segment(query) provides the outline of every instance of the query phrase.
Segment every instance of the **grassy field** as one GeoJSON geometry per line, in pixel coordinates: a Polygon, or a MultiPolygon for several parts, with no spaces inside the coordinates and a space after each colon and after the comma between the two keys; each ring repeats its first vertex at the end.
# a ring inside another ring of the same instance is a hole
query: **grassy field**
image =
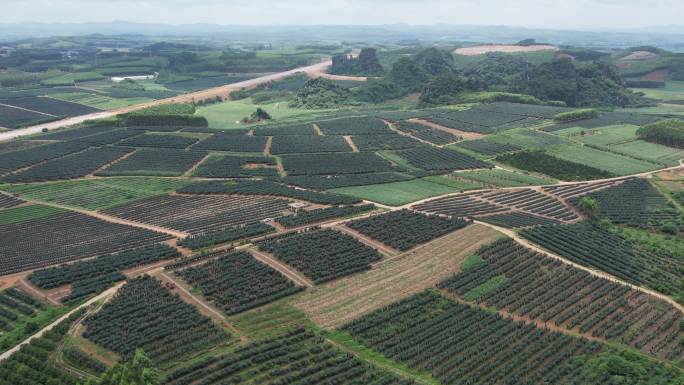
{"type": "Polygon", "coordinates": [[[652,114],[661,115],[665,114],[678,115],[684,115],[684,104],[661,104],[655,107],[635,108],[624,109],[624,111],[629,112],[633,112],[647,114],[652,114]]]}
{"type": "Polygon", "coordinates": [[[116,177],[114,178],[79,180],[32,184],[1,185],[0,189],[12,193],[17,193],[26,198],[92,210],[102,210],[149,197],[168,193],[191,182],[178,179],[143,177],[116,177]]]}
{"type": "Polygon", "coordinates": [[[272,338],[281,334],[293,328],[308,326],[312,323],[303,312],[288,303],[291,298],[287,298],[258,308],[246,311],[228,318],[228,322],[232,325],[245,337],[251,340],[272,338]]]}
{"type": "Polygon", "coordinates": [[[674,165],[678,164],[678,160],[684,158],[684,151],[678,149],[639,140],[636,133],[639,127],[632,125],[615,125],[588,130],[577,127],[569,128],[554,132],[564,136],[570,137],[574,140],[584,143],[599,146],[604,146],[613,151],[633,157],[640,158],[667,165],[674,165]]]}
{"type": "Polygon", "coordinates": [[[668,165],[677,165],[680,159],[684,159],[684,150],[679,149],[640,140],[630,142],[609,147],[610,148],[621,153],[637,157],[641,157],[668,165]]]}
{"type": "Polygon", "coordinates": [[[431,176],[423,178],[425,180],[430,182],[439,184],[443,185],[459,190],[463,191],[477,189],[485,188],[485,185],[476,181],[471,180],[459,177],[459,173],[453,173],[455,174],[443,175],[431,176]]]}
{"type": "Polygon", "coordinates": [[[609,145],[616,144],[637,139],[636,138],[636,132],[639,127],[632,125],[615,125],[588,130],[580,127],[574,127],[560,130],[553,133],[556,134],[570,137],[574,140],[595,145],[609,145]]]}
{"type": "Polygon", "coordinates": [[[53,98],[77,103],[100,109],[107,110],[122,108],[131,105],[152,101],[153,99],[144,97],[126,98],[114,98],[107,96],[88,93],[77,93],[66,93],[49,95],[53,98]]]}
{"type": "Polygon", "coordinates": [[[514,129],[488,136],[488,140],[501,143],[511,144],[523,148],[543,148],[550,145],[568,144],[571,143],[569,139],[559,136],[523,128],[521,129],[514,129]]]}
{"type": "Polygon", "coordinates": [[[535,185],[547,185],[556,183],[556,180],[548,177],[525,174],[499,169],[494,169],[490,170],[484,170],[460,172],[441,177],[447,179],[453,179],[476,182],[486,187],[517,187],[535,185]]]}
{"type": "Polygon", "coordinates": [[[429,385],[438,385],[440,384],[428,371],[419,371],[411,368],[404,364],[388,358],[381,353],[367,347],[356,340],[353,336],[346,332],[337,330],[324,332],[325,337],[344,350],[352,352],[358,357],[370,363],[379,368],[387,370],[412,379],[417,383],[429,385]]]}
{"type": "Polygon", "coordinates": [[[646,97],[666,101],[670,101],[675,100],[680,101],[684,101],[684,82],[680,81],[666,81],[666,87],[662,88],[657,88],[653,89],[649,88],[638,88],[632,89],[635,91],[644,93],[646,97]]]}
{"type": "Polygon", "coordinates": [[[9,224],[47,217],[65,211],[60,209],[42,205],[29,205],[20,207],[12,208],[0,211],[0,225],[4,225],[9,224]]]}
{"type": "Polygon", "coordinates": [[[32,315],[28,316],[18,311],[13,312],[18,318],[10,323],[14,328],[9,331],[3,331],[0,337],[0,351],[4,351],[16,345],[37,331],[46,326],[70,310],[72,307],[45,305],[45,309],[37,311],[32,315]]]}
{"type": "Polygon", "coordinates": [[[631,158],[617,154],[599,150],[585,146],[571,145],[560,145],[547,148],[549,153],[562,159],[582,164],[604,170],[619,175],[626,175],[639,173],[654,170],[660,168],[657,164],[631,158]]]}
{"type": "Polygon", "coordinates": [[[353,196],[354,197],[392,206],[398,206],[422,199],[458,191],[458,188],[450,187],[443,184],[434,183],[423,179],[417,179],[408,181],[364,186],[346,187],[329,190],[330,192],[353,196]]]}
{"type": "Polygon", "coordinates": [[[258,108],[262,108],[272,116],[274,122],[287,118],[302,116],[315,116],[319,111],[291,108],[284,102],[265,104],[253,104],[249,98],[244,100],[230,101],[199,107],[196,114],[206,117],[209,122],[209,127],[228,129],[242,128],[249,126],[240,121],[245,117],[247,117],[258,108]]]}
{"type": "Polygon", "coordinates": [[[397,257],[382,262],[372,270],[326,283],[293,298],[292,303],[304,312],[318,325],[324,328],[337,327],[361,316],[428,288],[432,288],[437,283],[458,272],[463,261],[478,250],[481,246],[498,238],[502,235],[489,227],[474,224],[416,248],[397,257]]]}

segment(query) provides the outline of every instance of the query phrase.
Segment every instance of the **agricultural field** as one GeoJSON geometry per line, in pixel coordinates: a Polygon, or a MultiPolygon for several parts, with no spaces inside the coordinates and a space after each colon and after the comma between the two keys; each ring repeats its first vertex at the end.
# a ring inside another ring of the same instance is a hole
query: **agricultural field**
{"type": "Polygon", "coordinates": [[[396,376],[388,371],[382,371],[368,364],[351,354],[345,352],[311,332],[301,328],[292,330],[280,336],[249,344],[230,354],[211,357],[191,366],[172,371],[164,380],[164,384],[175,385],[194,383],[213,383],[217,378],[226,379],[235,384],[246,385],[253,382],[266,385],[276,385],[286,378],[293,378],[310,383],[326,383],[333,380],[339,385],[365,384],[374,385],[409,385],[414,382],[396,376]]]}
{"type": "Polygon", "coordinates": [[[47,383],[58,385],[73,385],[79,381],[78,377],[63,369],[57,368],[45,358],[55,355],[58,348],[66,339],[68,332],[85,310],[76,312],[57,324],[51,333],[47,333],[41,337],[33,340],[22,349],[8,357],[0,368],[0,377],[8,384],[22,384],[34,382],[36,378],[40,378],[47,383]]]}
{"type": "Polygon", "coordinates": [[[315,209],[304,211],[300,211],[292,215],[288,215],[276,218],[275,221],[287,228],[297,227],[340,217],[348,217],[355,216],[362,213],[375,210],[376,206],[372,204],[362,204],[364,205],[350,206],[334,206],[326,208],[315,209]]]}
{"type": "Polygon", "coordinates": [[[4,182],[15,183],[42,182],[55,180],[74,179],[86,176],[132,152],[132,149],[109,147],[102,147],[89,149],[79,153],[68,155],[64,157],[48,161],[25,170],[5,176],[0,181],[4,182]]]}
{"type": "MultiPolygon", "coordinates": [[[[290,41],[291,26],[278,28],[278,40],[269,27],[259,26],[239,41],[216,32],[206,36],[93,35],[8,39],[0,51],[0,138],[27,135],[0,143],[0,351],[17,350],[0,356],[0,385],[162,385],[596,385],[684,385],[684,220],[683,149],[656,143],[679,143],[648,124],[676,116],[679,56],[647,46],[621,51],[598,39],[593,50],[566,43],[556,52],[487,54],[475,58],[452,54],[463,42],[417,37],[414,43],[391,25],[381,35],[351,36],[349,27],[318,34],[316,25],[290,41]],[[103,118],[57,129],[56,123],[20,131],[20,126],[98,111],[103,118]],[[212,90],[208,88],[263,76],[280,80],[247,82],[212,90]],[[629,92],[628,84],[645,86],[647,97],[629,92]],[[110,110],[145,102],[118,115],[110,110]]],[[[535,45],[526,39],[513,48],[535,45]]]]}
{"type": "Polygon", "coordinates": [[[433,292],[422,292],[344,325],[342,329],[363,344],[378,350],[387,357],[403,363],[415,369],[427,371],[441,383],[450,383],[455,378],[465,379],[472,384],[489,384],[508,378],[521,378],[531,375],[538,380],[531,383],[570,383],[575,376],[581,376],[582,367],[573,357],[596,354],[604,349],[600,344],[556,332],[538,329],[533,325],[516,321],[453,301],[433,292]]]}
{"type": "Polygon", "coordinates": [[[351,152],[352,150],[343,136],[325,136],[303,135],[282,135],[273,137],[270,150],[271,154],[278,155],[284,154],[313,153],[351,152]]]}
{"type": "Polygon", "coordinates": [[[202,150],[225,151],[245,153],[256,152],[263,153],[265,149],[268,138],[266,137],[247,136],[238,134],[234,134],[229,131],[227,132],[214,134],[208,138],[201,141],[192,147],[195,150],[202,150]]]}
{"type": "Polygon", "coordinates": [[[228,242],[239,240],[269,233],[275,231],[273,227],[264,223],[259,222],[250,224],[236,226],[223,230],[209,231],[189,236],[180,240],[177,245],[193,249],[199,249],[228,242]]]}
{"type": "Polygon", "coordinates": [[[120,289],[112,300],[103,306],[99,312],[85,319],[86,330],[83,336],[93,342],[124,357],[131,357],[137,348],[142,348],[155,362],[167,362],[229,339],[230,335],[212,323],[210,319],[202,316],[196,308],[184,302],[165,288],[154,278],[146,276],[130,281],[120,289]],[[150,309],[156,310],[150,313],[150,309]]]}
{"type": "Polygon", "coordinates": [[[0,274],[4,274],[100,255],[156,243],[169,239],[167,235],[131,226],[108,222],[86,215],[54,208],[47,206],[31,205],[0,211],[0,234],[3,240],[0,250],[3,262],[0,274]]]}
{"type": "Polygon", "coordinates": [[[141,135],[125,140],[120,143],[121,146],[136,147],[172,148],[177,149],[185,149],[198,141],[198,139],[185,136],[175,135],[149,134],[141,135]]]}
{"type": "Polygon", "coordinates": [[[293,305],[304,312],[317,324],[327,328],[338,327],[363,315],[382,308],[408,295],[415,294],[434,286],[441,281],[460,271],[462,263],[482,246],[495,240],[502,235],[491,228],[478,224],[474,224],[453,232],[387,260],[370,270],[332,281],[320,286],[314,291],[307,291],[293,300],[293,305]]]}
{"type": "Polygon", "coordinates": [[[57,94],[50,94],[51,98],[80,104],[102,110],[114,110],[132,105],[150,102],[155,100],[149,97],[140,96],[136,97],[116,98],[110,96],[106,94],[73,92],[57,94]]]}
{"type": "Polygon", "coordinates": [[[283,165],[287,174],[292,176],[303,175],[353,174],[384,172],[396,171],[392,165],[387,161],[373,153],[340,153],[338,154],[287,155],[282,156],[283,165]]]}
{"type": "Polygon", "coordinates": [[[36,147],[0,154],[0,174],[4,174],[42,162],[81,151],[89,147],[89,145],[81,142],[57,142],[36,147]]]}
{"type": "Polygon", "coordinates": [[[662,167],[656,163],[638,159],[610,152],[600,150],[586,146],[580,146],[569,145],[565,146],[556,146],[549,148],[548,153],[560,159],[594,168],[599,169],[617,176],[635,174],[643,172],[655,170],[662,167]]]}
{"type": "Polygon", "coordinates": [[[156,244],[149,246],[128,250],[95,258],[35,271],[29,275],[28,280],[41,289],[51,289],[66,285],[71,285],[69,294],[62,301],[66,303],[81,299],[91,294],[103,291],[114,283],[127,279],[122,271],[129,268],[179,257],[177,249],[161,244],[156,244]]]}
{"type": "Polygon", "coordinates": [[[177,179],[143,177],[139,178],[116,177],[112,178],[86,179],[35,184],[26,184],[0,185],[0,189],[33,200],[92,210],[101,210],[125,204],[134,201],[158,195],[164,195],[190,183],[189,181],[177,179]]]}
{"type": "Polygon", "coordinates": [[[529,250],[509,239],[503,239],[478,250],[479,263],[440,283],[439,287],[464,299],[558,327],[565,327],[589,338],[595,338],[615,340],[661,358],[679,359],[684,352],[678,342],[681,332],[677,325],[683,316],[670,305],[640,292],[595,276],[529,250]]]}
{"type": "Polygon", "coordinates": [[[56,319],[68,310],[65,308],[52,305],[48,305],[35,299],[24,292],[15,288],[11,288],[0,292],[0,329],[2,333],[0,336],[0,352],[4,352],[9,348],[14,346],[30,335],[34,331],[45,326],[56,319]]]}
{"type": "Polygon", "coordinates": [[[177,275],[194,287],[198,288],[204,297],[208,299],[219,309],[229,316],[249,309],[263,305],[303,290],[302,286],[298,286],[280,273],[269,266],[257,260],[249,252],[240,251],[222,255],[214,260],[174,271],[177,275]]]}
{"type": "Polygon", "coordinates": [[[360,199],[333,193],[326,193],[308,190],[294,188],[273,182],[264,180],[259,181],[253,180],[248,181],[230,182],[223,181],[207,182],[197,182],[181,188],[177,190],[178,193],[187,194],[198,194],[202,195],[215,194],[274,196],[285,197],[307,201],[315,203],[336,205],[343,204],[351,204],[358,203],[360,199]]]}
{"type": "Polygon", "coordinates": [[[379,261],[382,257],[377,250],[363,244],[352,236],[330,229],[310,230],[302,232],[285,234],[257,242],[259,250],[273,254],[278,259],[294,267],[316,283],[321,283],[366,270],[371,269],[371,263],[379,261]]]}
{"type": "Polygon", "coordinates": [[[416,122],[408,121],[399,121],[392,124],[396,129],[411,136],[436,145],[443,145],[455,142],[461,139],[460,137],[446,131],[433,128],[416,122]]]}
{"type": "Polygon", "coordinates": [[[403,158],[404,158],[411,166],[431,172],[438,172],[469,169],[492,168],[491,164],[484,162],[460,153],[450,150],[431,147],[417,147],[413,149],[397,151],[394,153],[403,158]]]}
{"type": "Polygon", "coordinates": [[[477,183],[490,188],[503,187],[520,187],[534,185],[545,185],[554,184],[557,180],[550,178],[536,175],[526,174],[500,169],[493,169],[489,170],[481,170],[460,172],[446,175],[441,177],[449,180],[464,181],[472,183],[477,183]]]}
{"type": "Polygon", "coordinates": [[[542,247],[582,265],[599,269],[619,278],[631,283],[648,287],[667,294],[679,294],[679,273],[684,266],[684,262],[677,256],[667,253],[651,251],[620,236],[596,224],[583,223],[568,225],[544,226],[522,230],[521,235],[542,247]]]}
{"type": "Polygon", "coordinates": [[[317,123],[318,126],[324,135],[365,135],[388,134],[392,134],[393,133],[387,125],[382,120],[371,117],[352,117],[348,118],[343,118],[332,120],[321,121],[317,123]]]}
{"type": "MultiPolygon", "coordinates": [[[[595,215],[600,218],[609,219],[612,223],[623,224],[641,227],[649,227],[658,226],[667,222],[675,222],[679,214],[669,202],[647,179],[633,178],[617,185],[582,195],[595,199],[598,205],[595,215]]],[[[578,205],[581,198],[578,194],[570,200],[574,204],[578,205]]]]}
{"type": "Polygon", "coordinates": [[[44,114],[62,118],[87,114],[99,111],[98,109],[70,102],[50,98],[40,97],[31,97],[27,98],[16,98],[5,100],[0,100],[0,104],[6,105],[44,114]]]}
{"type": "MultiPolygon", "coordinates": [[[[615,175],[608,171],[577,162],[560,158],[542,151],[525,151],[516,153],[500,155],[494,160],[517,168],[523,170],[547,175],[553,178],[569,181],[587,180],[609,178],[615,175]]],[[[567,148],[571,159],[578,158],[574,154],[574,148],[567,148]]],[[[580,157],[579,161],[585,160],[580,157]]],[[[595,150],[596,151],[603,154],[601,151],[595,150]]]]}
{"type": "Polygon", "coordinates": [[[351,137],[359,151],[398,150],[412,148],[418,146],[419,142],[409,137],[394,133],[390,134],[366,135],[355,135],[351,137]]]}
{"type": "Polygon", "coordinates": [[[436,183],[423,179],[415,179],[413,180],[403,181],[379,184],[364,185],[348,187],[332,188],[329,192],[348,196],[392,206],[399,206],[423,199],[431,197],[455,192],[460,190],[442,184],[436,183]]]}
{"type": "Polygon", "coordinates": [[[357,186],[362,186],[405,181],[414,179],[414,177],[406,174],[391,172],[373,173],[358,174],[336,175],[326,175],[322,176],[318,175],[306,176],[290,176],[283,178],[283,182],[290,185],[318,190],[325,190],[344,187],[357,186]]]}
{"type": "Polygon", "coordinates": [[[179,176],[188,171],[208,154],[202,151],[192,151],[169,148],[145,148],[143,149],[138,149],[131,155],[103,169],[96,172],[96,176],[179,176]]]}
{"type": "Polygon", "coordinates": [[[470,223],[459,218],[445,218],[437,216],[431,216],[406,210],[401,210],[384,214],[376,215],[345,223],[346,226],[395,249],[402,251],[408,250],[420,244],[428,242],[433,239],[466,226],[470,223]]]}
{"type": "Polygon", "coordinates": [[[0,105],[0,127],[9,128],[18,128],[22,126],[28,126],[59,119],[57,117],[48,115],[4,105],[0,105]]]}
{"type": "Polygon", "coordinates": [[[162,195],[139,200],[128,204],[107,209],[103,212],[109,215],[139,222],[152,224],[193,234],[225,229],[235,226],[257,222],[263,219],[280,216],[287,210],[289,201],[269,197],[251,196],[208,196],[162,195]]]}
{"type": "Polygon", "coordinates": [[[211,155],[206,160],[202,162],[193,174],[193,176],[209,178],[251,177],[275,177],[279,176],[276,159],[272,157],[257,156],[211,155]]]}

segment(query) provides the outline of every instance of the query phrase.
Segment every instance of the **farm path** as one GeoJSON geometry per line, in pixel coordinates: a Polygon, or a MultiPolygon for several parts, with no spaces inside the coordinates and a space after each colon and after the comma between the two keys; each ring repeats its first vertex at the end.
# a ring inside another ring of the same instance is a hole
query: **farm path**
{"type": "Polygon", "coordinates": [[[241,341],[245,342],[247,337],[227,321],[227,317],[216,308],[202,298],[195,295],[191,292],[188,285],[182,280],[178,280],[165,273],[161,267],[150,272],[150,275],[155,276],[166,282],[171,284],[180,291],[179,296],[185,302],[198,308],[198,311],[204,315],[215,320],[219,324],[228,329],[232,333],[240,338],[241,341]]]}
{"type": "Polygon", "coordinates": [[[420,119],[409,119],[410,122],[418,123],[425,126],[439,130],[461,137],[466,140],[473,139],[479,139],[484,137],[487,135],[474,132],[464,131],[443,126],[426,120],[420,119]]]}
{"type": "Polygon", "coordinates": [[[150,224],[149,224],[116,217],[101,213],[96,211],[79,208],[33,199],[23,199],[28,202],[58,208],[65,210],[76,212],[96,218],[107,222],[131,226],[169,235],[176,238],[184,238],[190,235],[188,233],[150,224]]]}
{"type": "Polygon", "coordinates": [[[28,282],[25,278],[20,278],[19,283],[20,287],[26,291],[31,293],[39,299],[45,300],[49,302],[53,305],[58,306],[61,304],[52,297],[43,293],[28,282]]]}
{"type": "Polygon", "coordinates": [[[297,284],[306,287],[313,287],[315,283],[294,269],[285,264],[278,261],[269,255],[258,250],[254,247],[247,250],[252,256],[263,263],[273,268],[297,284]]]}
{"type": "Polygon", "coordinates": [[[558,333],[571,335],[575,337],[585,338],[592,341],[600,341],[604,343],[605,339],[595,337],[590,333],[581,333],[578,331],[579,325],[573,329],[569,329],[564,326],[558,326],[552,321],[545,322],[539,319],[532,318],[515,313],[510,312],[505,309],[498,309],[488,306],[484,303],[467,301],[445,289],[439,289],[440,294],[459,303],[477,307],[485,311],[490,311],[494,310],[504,318],[509,318],[519,322],[523,322],[527,324],[532,325],[539,329],[547,329],[558,333]]]}
{"type": "Polygon", "coordinates": [[[382,121],[393,131],[400,135],[408,137],[425,144],[435,147],[444,147],[441,145],[435,145],[435,144],[419,138],[398,129],[397,129],[395,125],[390,122],[386,120],[382,121]]]}
{"type": "Polygon", "coordinates": [[[230,92],[244,88],[252,88],[273,81],[279,80],[297,73],[304,73],[311,77],[315,77],[319,74],[324,73],[327,68],[331,66],[332,60],[326,60],[321,62],[310,65],[246,80],[241,82],[231,84],[179,95],[169,98],[157,100],[150,102],[138,104],[114,110],[98,112],[69,118],[5,132],[0,132],[0,142],[13,139],[24,136],[41,133],[45,129],[50,131],[82,123],[87,120],[106,118],[133,111],[154,106],[172,103],[179,103],[199,101],[218,97],[226,98],[230,92]]]}
{"type": "Polygon", "coordinates": [[[386,258],[390,258],[397,255],[400,252],[378,241],[364,235],[359,232],[342,225],[339,223],[335,223],[330,226],[331,228],[344,233],[350,235],[368,246],[376,249],[386,258]]]}
{"type": "Polygon", "coordinates": [[[647,294],[669,303],[680,312],[684,313],[684,306],[680,304],[668,296],[651,289],[629,283],[603,271],[578,264],[559,255],[551,252],[517,235],[514,231],[487,223],[475,220],[474,222],[494,229],[509,237],[527,248],[540,253],[581,270],[585,271],[593,275],[647,294]]]}
{"type": "Polygon", "coordinates": [[[35,339],[39,338],[65,320],[70,316],[81,309],[91,305],[99,301],[105,301],[112,297],[125,282],[122,282],[111,288],[106,290],[75,308],[62,316],[47,326],[40,330],[17,345],[1,354],[0,355],[0,362],[5,360],[11,356],[15,352],[19,350],[23,346],[29,343],[35,339]]]}

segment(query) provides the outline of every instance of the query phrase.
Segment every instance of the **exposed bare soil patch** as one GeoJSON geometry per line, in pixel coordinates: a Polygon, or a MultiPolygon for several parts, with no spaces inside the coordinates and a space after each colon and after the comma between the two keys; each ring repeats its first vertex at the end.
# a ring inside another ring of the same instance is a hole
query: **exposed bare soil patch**
{"type": "Polygon", "coordinates": [[[528,46],[510,45],[478,45],[480,46],[465,47],[456,49],[454,53],[467,56],[477,56],[492,52],[512,53],[525,52],[552,51],[559,51],[558,47],[550,45],[532,45],[528,46]]]}

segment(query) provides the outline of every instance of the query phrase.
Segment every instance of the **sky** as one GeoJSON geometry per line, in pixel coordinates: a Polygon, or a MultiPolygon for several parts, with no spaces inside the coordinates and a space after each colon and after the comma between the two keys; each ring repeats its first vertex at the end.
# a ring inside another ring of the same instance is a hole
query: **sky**
{"type": "Polygon", "coordinates": [[[148,23],[181,24],[206,23],[228,25],[256,25],[359,24],[371,25],[384,24],[405,24],[420,25],[441,24],[468,25],[502,25],[535,28],[591,30],[646,28],[656,26],[684,26],[684,0],[141,0],[0,0],[0,23],[31,22],[60,23],[106,22],[118,20],[148,23]]]}

